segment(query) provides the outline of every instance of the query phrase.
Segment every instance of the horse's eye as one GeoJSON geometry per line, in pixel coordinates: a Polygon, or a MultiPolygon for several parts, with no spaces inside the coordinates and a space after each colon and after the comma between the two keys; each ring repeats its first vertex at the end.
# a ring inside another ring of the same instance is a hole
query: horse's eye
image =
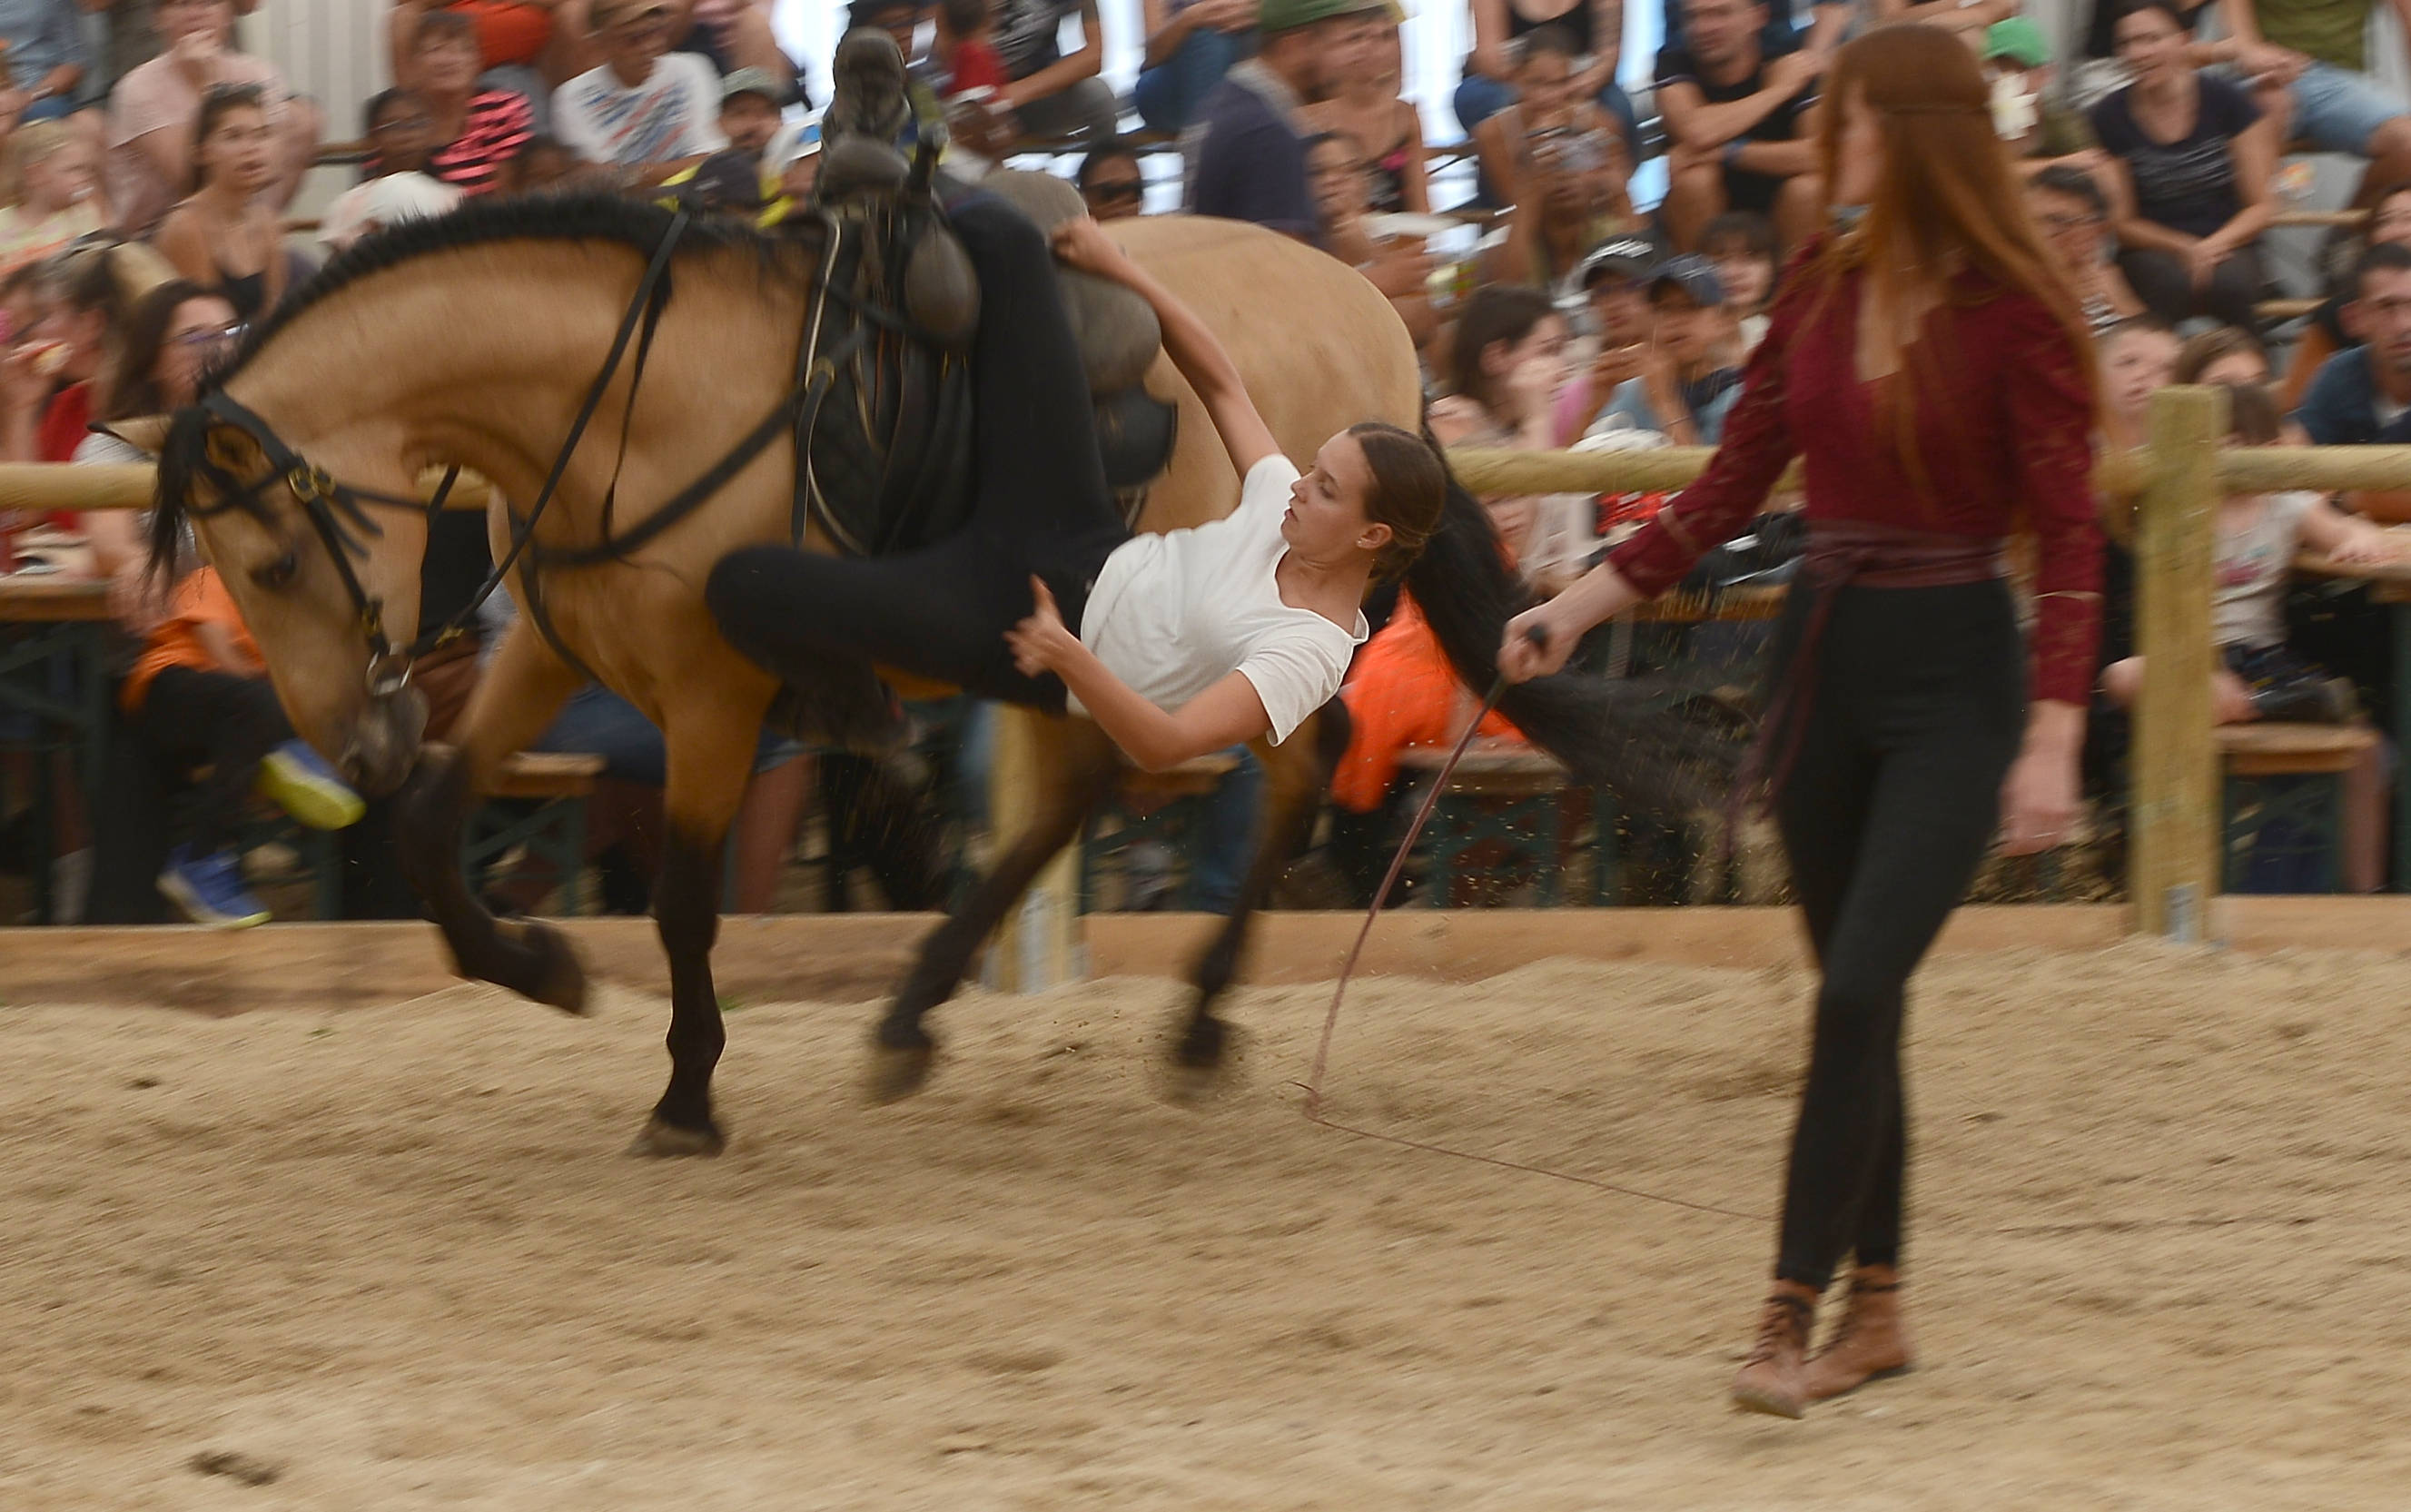
{"type": "Polygon", "coordinates": [[[287,550],[269,563],[254,570],[253,578],[260,586],[271,590],[280,590],[289,585],[298,574],[299,562],[296,551],[287,550]]]}

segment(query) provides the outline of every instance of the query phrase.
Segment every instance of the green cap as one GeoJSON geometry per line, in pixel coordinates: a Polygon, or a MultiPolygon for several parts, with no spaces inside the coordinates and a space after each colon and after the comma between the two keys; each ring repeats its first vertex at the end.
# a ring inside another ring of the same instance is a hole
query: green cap
{"type": "Polygon", "coordinates": [[[1264,33],[1282,32],[1341,17],[1387,11],[1391,7],[1382,0],[1260,0],[1259,27],[1264,33]]]}
{"type": "Polygon", "coordinates": [[[2012,16],[1992,24],[1986,31],[1983,56],[1986,60],[2005,59],[2025,68],[2039,67],[2051,61],[2050,47],[2043,34],[2034,22],[2024,16],[2012,16]]]}

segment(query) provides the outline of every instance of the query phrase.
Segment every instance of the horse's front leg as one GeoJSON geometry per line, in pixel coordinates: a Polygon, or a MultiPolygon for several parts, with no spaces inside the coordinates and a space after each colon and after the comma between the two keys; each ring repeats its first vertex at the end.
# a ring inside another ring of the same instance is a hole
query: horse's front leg
{"type": "Polygon", "coordinates": [[[586,981],[577,956],[558,931],[531,920],[498,921],[468,888],[460,864],[461,829],[477,794],[488,789],[500,764],[543,732],[580,681],[523,620],[508,631],[455,732],[456,746],[427,749],[395,800],[394,818],[399,859],[404,875],[441,928],[460,976],[496,984],[571,1013],[583,1012],[586,981]]]}
{"type": "Polygon", "coordinates": [[[671,978],[671,1022],[665,1041],[673,1066],[668,1084],[630,1152],[652,1156],[717,1155],[725,1145],[711,1103],[711,1079],[726,1036],[709,963],[719,921],[723,844],[749,782],[771,683],[752,668],[744,668],[738,687],[723,678],[692,675],[682,681],[681,695],[660,712],[667,750],[664,852],[653,908],[671,978]]]}
{"type": "Polygon", "coordinates": [[[937,1042],[922,1023],[927,1013],[952,995],[982,942],[989,936],[1047,863],[1076,836],[1089,815],[1111,792],[1120,769],[1112,745],[1089,721],[1045,720],[1019,709],[1001,710],[1001,718],[1029,720],[1038,727],[1037,791],[1011,796],[1026,817],[1016,830],[998,836],[1002,853],[965,903],[925,938],[916,961],[874,1035],[869,1089],[874,1101],[892,1102],[920,1090],[934,1062],[937,1042]]]}
{"type": "Polygon", "coordinates": [[[1264,906],[1272,888],[1309,837],[1333,772],[1349,741],[1351,726],[1345,704],[1334,698],[1279,747],[1261,741],[1253,747],[1264,771],[1255,854],[1233,908],[1193,969],[1192,980],[1197,995],[1186,1019],[1174,1027],[1171,1093],[1176,1100],[1191,1100],[1210,1093],[1229,1069],[1235,1035],[1231,1025],[1214,1011],[1218,1002],[1235,977],[1254,912],[1264,906]]]}

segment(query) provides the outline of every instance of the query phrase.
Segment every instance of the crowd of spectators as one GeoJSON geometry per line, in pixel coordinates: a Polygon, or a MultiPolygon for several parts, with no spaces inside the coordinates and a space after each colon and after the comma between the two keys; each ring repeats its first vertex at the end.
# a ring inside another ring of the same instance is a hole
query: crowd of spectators
{"type": "MultiPolygon", "coordinates": [[[[1446,102],[1407,96],[1405,13],[1395,0],[1144,0],[1141,69],[1126,99],[1103,77],[1108,37],[1096,0],[855,0],[846,23],[885,28],[906,51],[915,135],[944,129],[949,171],[964,181],[1043,147],[1101,221],[1177,210],[1256,222],[1348,264],[1396,310],[1422,356],[1443,442],[1525,448],[1716,445],[1775,296],[1785,260],[1827,215],[1817,142],[1823,77],[1842,42],[1864,26],[1907,20],[1957,32],[1987,68],[1997,132],[2024,173],[2035,221],[2099,338],[2106,444],[2140,444],[2152,392],[2182,376],[2268,394],[2274,420],[2243,402],[2246,439],[2411,442],[2411,110],[2367,75],[2368,0],[2097,0],[2068,59],[2015,0],[1664,0],[1659,51],[1627,64],[1624,0],[1469,0],[1461,81],[1446,102]],[[2336,284],[2301,329],[2266,319],[2283,156],[2299,140],[2368,164],[2348,199],[2370,217],[2335,234],[2336,284]],[[1448,110],[1464,142],[1426,141],[1448,110]]],[[[303,234],[287,216],[330,128],[317,104],[241,44],[238,22],[255,0],[0,0],[0,457],[15,461],[123,461],[124,447],[86,426],[184,399],[205,360],[305,281],[314,261],[377,229],[488,195],[577,187],[697,198],[774,226],[811,187],[816,139],[804,68],[779,47],[767,0],[387,0],[391,86],[365,103],[358,174],[303,234]]],[[[325,777],[287,751],[270,780],[232,776],[287,748],[253,697],[202,680],[247,676],[239,624],[219,635],[223,592],[148,587],[127,521],[0,517],[0,569],[79,533],[92,571],[108,580],[129,642],[178,653],[168,699],[214,729],[186,684],[225,692],[224,743],[168,742],[139,696],[124,708],[168,790],[184,767],[211,771],[203,808],[237,800],[242,780],[307,802],[325,777]]],[[[1339,829],[1366,856],[1395,805],[1398,747],[1444,734],[1460,706],[1410,599],[1367,652],[1339,829]]],[[[1569,579],[1648,497],[1485,500],[1516,566],[1537,589],[1569,579]]],[[[2353,552],[2372,548],[2335,521],[2411,520],[2411,494],[2233,506],[2221,539],[2258,562],[2281,536],[2353,552]]],[[[158,805],[170,893],[190,911],[250,917],[222,818],[158,805]]],[[[635,796],[597,833],[640,835],[660,757],[633,708],[592,689],[552,741],[606,752],[635,796]]],[[[2240,718],[2345,705],[2284,688],[2383,683],[2382,668],[2235,657],[2221,708],[2240,718]]],[[[800,773],[792,746],[765,742],[760,808],[791,831],[800,773]]],[[[140,917],[147,861],[102,861],[93,917],[140,917]]],[[[2268,651],[2267,574],[2257,574],[2236,641],[2268,651]]],[[[753,903],[767,898],[775,843],[740,866],[753,903]]]]}

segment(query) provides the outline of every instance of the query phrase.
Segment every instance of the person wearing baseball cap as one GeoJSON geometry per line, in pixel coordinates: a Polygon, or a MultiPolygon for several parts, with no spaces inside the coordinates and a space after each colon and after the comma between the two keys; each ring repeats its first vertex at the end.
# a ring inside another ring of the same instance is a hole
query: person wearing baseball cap
{"type": "Polygon", "coordinates": [[[1663,258],[1662,250],[1644,234],[1614,237],[1594,246],[1577,265],[1571,282],[1585,296],[1598,349],[1590,367],[1565,384],[1553,407],[1553,435],[1560,447],[1579,437],[1618,388],[1640,374],[1650,338],[1651,319],[1647,295],[1648,276],[1663,258]]]}
{"type": "Polygon", "coordinates": [[[720,128],[729,145],[707,157],[692,170],[672,174],[663,186],[682,191],[703,208],[753,216],[765,228],[783,220],[793,203],[781,187],[782,170],[788,165],[771,161],[767,154],[783,123],[779,102],[782,90],[779,81],[766,69],[745,68],[729,73],[721,81],[720,128]]]}
{"type": "Polygon", "coordinates": [[[1685,255],[1666,259],[1649,274],[1646,286],[1652,325],[1650,345],[1636,375],[1616,388],[1587,431],[1625,429],[1662,433],[1677,446],[1715,446],[1720,441],[1725,418],[1741,389],[1740,370],[1733,363],[1734,324],[1716,266],[1703,256],[1685,255]]]}
{"type": "Polygon", "coordinates": [[[1308,178],[1305,139],[1314,132],[1302,117],[1302,107],[1328,94],[1334,58],[1358,40],[1351,28],[1367,28],[1385,14],[1383,0],[1264,0],[1257,12],[1262,39],[1257,57],[1234,65],[1203,103],[1188,155],[1184,205],[1192,213],[1254,222],[1312,242],[1319,239],[1319,222],[1308,178]]]}
{"type": "Polygon", "coordinates": [[[672,7],[664,0],[592,0],[589,14],[592,36],[606,61],[562,85],[554,96],[555,135],[588,162],[619,167],[629,188],[656,186],[728,144],[717,125],[723,101],[719,75],[709,61],[694,54],[668,52],[672,7]]]}
{"type": "Polygon", "coordinates": [[[1994,23],[1984,32],[1981,58],[1990,87],[1995,130],[2028,178],[2054,165],[2088,170],[2102,166],[2096,139],[2083,115],[2053,100],[2051,48],[2041,29],[2025,16],[2012,16],[1994,23]]]}

